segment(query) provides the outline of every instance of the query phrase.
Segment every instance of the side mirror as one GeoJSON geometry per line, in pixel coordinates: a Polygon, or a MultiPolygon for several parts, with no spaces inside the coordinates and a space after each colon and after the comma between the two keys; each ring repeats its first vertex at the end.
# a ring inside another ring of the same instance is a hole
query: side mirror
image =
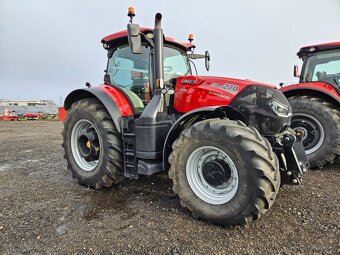
{"type": "Polygon", "coordinates": [[[210,55],[208,51],[205,51],[205,66],[207,71],[209,71],[210,65],[210,55]]]}
{"type": "Polygon", "coordinates": [[[294,65],[294,77],[299,78],[300,77],[299,73],[299,70],[298,65],[294,65]]]}
{"type": "Polygon", "coordinates": [[[130,48],[133,54],[141,54],[142,52],[142,46],[141,41],[140,28],[138,24],[133,24],[131,23],[127,25],[128,35],[128,39],[130,48]]]}

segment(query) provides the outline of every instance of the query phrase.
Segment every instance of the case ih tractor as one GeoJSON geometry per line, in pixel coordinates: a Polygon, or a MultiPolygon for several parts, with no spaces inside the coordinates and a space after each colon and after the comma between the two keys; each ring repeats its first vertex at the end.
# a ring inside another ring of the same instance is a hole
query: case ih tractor
{"type": "Polygon", "coordinates": [[[178,194],[182,205],[190,210],[195,217],[205,219],[213,223],[224,225],[243,225],[252,220],[258,218],[272,206],[281,183],[299,184],[305,168],[306,158],[302,144],[293,130],[289,129],[292,114],[290,105],[284,94],[273,86],[250,81],[218,77],[193,76],[190,66],[190,59],[204,58],[208,67],[209,53],[201,54],[193,54],[194,44],[190,43],[181,43],[163,35],[161,24],[162,14],[155,14],[155,29],[142,28],[131,22],[134,15],[133,9],[129,9],[130,22],[126,30],[104,37],[102,43],[107,52],[108,59],[103,85],[75,90],[67,96],[64,106],[68,113],[64,122],[63,145],[69,169],[80,184],[97,189],[110,186],[121,181],[124,177],[137,178],[142,175],[147,176],[163,171],[167,172],[172,180],[174,192],[178,194]]]}
{"type": "Polygon", "coordinates": [[[288,98],[293,109],[293,115],[291,127],[302,134],[302,141],[312,168],[321,168],[327,163],[333,162],[340,154],[340,62],[340,42],[334,42],[303,47],[297,54],[303,61],[302,70],[300,76],[296,65],[294,68],[294,76],[300,78],[299,84],[282,87],[281,90],[288,98]]]}

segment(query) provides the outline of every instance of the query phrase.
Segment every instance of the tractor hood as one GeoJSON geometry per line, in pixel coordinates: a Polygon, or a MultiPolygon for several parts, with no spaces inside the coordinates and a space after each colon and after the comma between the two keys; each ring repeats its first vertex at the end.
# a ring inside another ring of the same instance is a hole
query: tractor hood
{"type": "Polygon", "coordinates": [[[282,94],[282,97],[286,100],[282,93],[274,86],[249,80],[245,80],[222,77],[200,76],[184,76],[176,78],[175,97],[179,99],[175,101],[175,108],[180,112],[187,112],[196,108],[219,105],[221,106],[230,105],[233,100],[241,94],[245,93],[252,88],[257,88],[263,92],[260,93],[282,94]]]}
{"type": "Polygon", "coordinates": [[[272,88],[277,88],[273,85],[256,82],[246,79],[238,79],[225,77],[209,76],[184,76],[178,78],[177,83],[185,85],[198,85],[202,88],[219,92],[224,94],[225,93],[231,98],[237,94],[250,85],[257,86],[262,86],[272,88]]]}
{"type": "Polygon", "coordinates": [[[197,76],[198,78],[203,79],[207,81],[216,82],[221,81],[219,82],[233,83],[241,85],[257,85],[271,87],[276,87],[273,85],[267,84],[253,81],[249,79],[239,79],[226,77],[210,76],[197,76]]]}
{"type": "Polygon", "coordinates": [[[289,126],[292,113],[290,105],[287,99],[280,90],[278,90],[275,86],[256,82],[249,80],[245,80],[221,77],[197,76],[187,76],[183,77],[178,77],[175,88],[174,109],[180,113],[185,113],[193,110],[199,108],[214,106],[230,106],[243,114],[250,124],[254,126],[264,134],[269,135],[283,132],[289,126]],[[261,126],[256,124],[255,119],[262,119],[261,126]]]}
{"type": "Polygon", "coordinates": [[[198,85],[207,84],[213,84],[215,83],[220,85],[229,84],[233,84],[238,86],[241,88],[251,85],[266,86],[266,87],[277,88],[273,85],[267,84],[253,81],[248,79],[238,79],[226,77],[210,76],[185,76],[179,78],[183,84],[194,84],[198,85]]]}

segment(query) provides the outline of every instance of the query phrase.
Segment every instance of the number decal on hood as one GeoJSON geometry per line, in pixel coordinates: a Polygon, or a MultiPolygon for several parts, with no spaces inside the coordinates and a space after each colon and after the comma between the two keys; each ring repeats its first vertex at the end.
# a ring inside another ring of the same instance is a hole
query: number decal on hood
{"type": "Polygon", "coordinates": [[[236,95],[239,89],[239,86],[237,85],[225,83],[226,84],[221,85],[214,83],[213,82],[210,86],[217,88],[218,88],[227,92],[235,95],[235,93],[236,95]]]}

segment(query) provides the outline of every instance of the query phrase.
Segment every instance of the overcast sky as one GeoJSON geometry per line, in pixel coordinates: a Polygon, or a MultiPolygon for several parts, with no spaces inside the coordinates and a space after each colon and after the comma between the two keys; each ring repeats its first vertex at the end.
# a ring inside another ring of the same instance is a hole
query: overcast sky
{"type": "Polygon", "coordinates": [[[280,82],[291,83],[297,81],[292,75],[294,64],[302,64],[295,54],[301,46],[332,41],[340,41],[340,0],[258,0],[190,1],[182,0],[162,1],[96,0],[0,0],[0,98],[21,99],[51,99],[59,104],[60,98],[64,99],[69,92],[84,85],[87,80],[92,84],[100,84],[103,79],[103,71],[106,65],[106,53],[100,42],[101,38],[107,35],[126,28],[128,20],[127,9],[131,5],[135,7],[136,15],[135,22],[147,27],[153,27],[155,12],[163,13],[163,27],[165,35],[185,42],[189,33],[194,33],[197,54],[209,49],[211,56],[210,72],[205,72],[203,60],[196,64],[201,75],[215,75],[249,79],[276,84],[280,82]]]}

